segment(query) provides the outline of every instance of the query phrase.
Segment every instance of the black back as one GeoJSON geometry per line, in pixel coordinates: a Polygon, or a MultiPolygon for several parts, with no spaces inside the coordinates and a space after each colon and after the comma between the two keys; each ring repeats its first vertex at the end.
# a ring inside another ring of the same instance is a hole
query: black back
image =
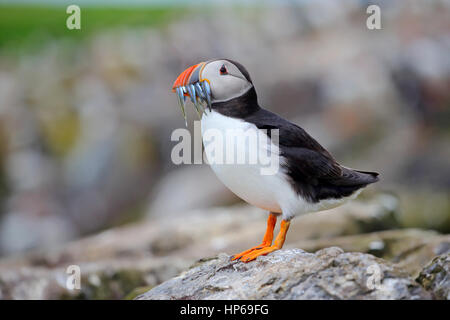
{"type": "Polygon", "coordinates": [[[244,120],[253,124],[260,129],[266,129],[269,135],[271,129],[279,129],[279,147],[282,155],[286,160],[284,166],[291,184],[298,194],[311,202],[317,202],[324,199],[337,199],[349,196],[357,190],[367,185],[378,181],[378,173],[355,170],[341,166],[326,149],[325,149],[302,128],[290,122],[271,112],[259,107],[254,87],[241,96],[225,102],[213,103],[212,108],[223,115],[244,120]]]}

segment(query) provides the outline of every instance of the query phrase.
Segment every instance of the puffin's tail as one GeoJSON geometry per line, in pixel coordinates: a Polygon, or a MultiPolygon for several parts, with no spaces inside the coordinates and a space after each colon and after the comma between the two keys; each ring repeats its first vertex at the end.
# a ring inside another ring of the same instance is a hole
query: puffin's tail
{"type": "Polygon", "coordinates": [[[379,181],[379,173],[375,172],[367,171],[353,170],[355,171],[361,175],[363,179],[367,181],[367,184],[375,183],[375,182],[379,181]]]}
{"type": "Polygon", "coordinates": [[[365,187],[370,184],[377,182],[379,174],[375,172],[372,172],[356,170],[340,166],[342,170],[342,175],[338,177],[332,179],[328,179],[326,184],[323,184],[320,190],[318,197],[319,199],[334,198],[338,199],[344,197],[350,196],[351,195],[358,190],[365,187]]]}
{"type": "Polygon", "coordinates": [[[375,182],[379,181],[379,173],[375,172],[357,170],[348,168],[346,167],[342,167],[342,175],[340,178],[333,181],[333,184],[341,186],[346,186],[350,187],[350,186],[359,188],[364,187],[369,184],[375,183],[375,182]]]}

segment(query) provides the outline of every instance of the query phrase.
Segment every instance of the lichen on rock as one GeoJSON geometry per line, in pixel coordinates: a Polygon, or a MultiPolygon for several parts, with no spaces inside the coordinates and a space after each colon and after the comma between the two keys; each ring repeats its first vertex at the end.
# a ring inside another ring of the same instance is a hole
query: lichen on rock
{"type": "Polygon", "coordinates": [[[417,282],[421,284],[425,289],[430,291],[435,299],[450,300],[450,253],[446,253],[436,257],[425,267],[417,278],[417,282]]]}

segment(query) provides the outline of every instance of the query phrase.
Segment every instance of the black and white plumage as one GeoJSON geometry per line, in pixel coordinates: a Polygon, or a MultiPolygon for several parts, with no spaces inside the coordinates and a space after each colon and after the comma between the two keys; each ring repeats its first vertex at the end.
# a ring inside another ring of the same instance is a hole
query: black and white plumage
{"type": "Polygon", "coordinates": [[[302,128],[259,106],[254,87],[244,95],[224,103],[213,104],[213,110],[230,117],[241,119],[246,122],[253,124],[259,129],[266,129],[269,134],[271,129],[279,129],[279,144],[281,151],[281,155],[286,161],[284,166],[293,186],[296,192],[310,202],[317,202],[328,199],[337,199],[349,196],[361,188],[371,183],[378,181],[378,173],[361,171],[347,168],[337,163],[330,153],[326,150],[302,128]],[[252,109],[251,114],[243,111],[244,115],[240,116],[233,110],[252,109]],[[251,103],[253,107],[248,108],[251,103]]]}
{"type": "MultiPolygon", "coordinates": [[[[200,83],[209,90],[198,91],[196,104],[202,100],[206,101],[209,108],[205,108],[201,121],[203,133],[210,129],[219,130],[226,136],[228,129],[263,130],[270,135],[271,129],[278,129],[279,141],[277,146],[258,146],[258,148],[277,150],[279,155],[281,168],[275,175],[261,175],[259,164],[238,164],[234,165],[210,164],[213,170],[221,181],[232,191],[248,203],[267,210],[274,215],[280,215],[287,224],[294,216],[332,208],[357,195],[361,189],[378,180],[378,173],[351,169],[340,165],[327,150],[323,147],[302,128],[259,106],[256,92],[249,74],[241,64],[227,59],[216,59],[196,65],[188,74],[181,75],[174,85],[174,89],[186,86],[191,86],[200,83]],[[209,93],[208,99],[201,99],[209,93]]],[[[258,246],[236,256],[245,262],[251,260],[260,254],[271,252],[267,246],[258,246]]],[[[205,134],[203,143],[207,146],[210,141],[205,141],[205,134]]],[[[284,236],[281,242],[281,247],[284,240],[284,236]]]]}

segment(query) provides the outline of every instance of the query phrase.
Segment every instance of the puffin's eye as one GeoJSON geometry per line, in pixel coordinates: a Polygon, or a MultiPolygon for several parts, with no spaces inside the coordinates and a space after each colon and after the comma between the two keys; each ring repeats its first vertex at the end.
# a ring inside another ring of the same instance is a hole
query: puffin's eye
{"type": "Polygon", "coordinates": [[[228,72],[225,66],[226,65],[222,65],[219,71],[220,71],[220,74],[223,75],[228,74],[228,72]]]}

